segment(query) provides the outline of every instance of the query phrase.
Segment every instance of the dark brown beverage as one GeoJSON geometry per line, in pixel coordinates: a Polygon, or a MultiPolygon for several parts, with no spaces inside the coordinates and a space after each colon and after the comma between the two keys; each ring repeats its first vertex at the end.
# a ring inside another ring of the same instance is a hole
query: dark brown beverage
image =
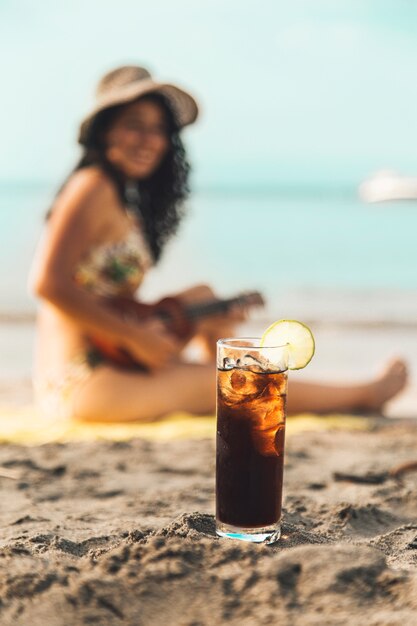
{"type": "Polygon", "coordinates": [[[260,368],[233,367],[232,369],[218,370],[216,489],[217,524],[244,529],[261,529],[278,524],[281,517],[287,378],[286,372],[265,372],[260,368]]]}

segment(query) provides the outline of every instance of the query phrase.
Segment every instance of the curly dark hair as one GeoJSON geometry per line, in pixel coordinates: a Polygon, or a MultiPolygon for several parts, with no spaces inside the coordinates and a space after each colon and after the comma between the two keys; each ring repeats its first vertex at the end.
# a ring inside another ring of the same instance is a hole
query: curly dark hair
{"type": "Polygon", "coordinates": [[[138,200],[132,204],[132,200],[127,198],[125,177],[106,157],[104,140],[105,134],[126,104],[118,105],[99,112],[95,117],[83,146],[83,154],[71,173],[93,165],[99,166],[114,182],[122,202],[134,210],[140,219],[155,262],[159,261],[164,246],[170,237],[174,235],[184,214],[184,202],[189,193],[189,176],[190,168],[185,149],[179,134],[180,128],[173,110],[165,97],[157,93],[152,93],[142,97],[157,103],[163,107],[166,116],[170,146],[168,152],[158,169],[147,179],[134,181],[138,192],[138,200]]]}

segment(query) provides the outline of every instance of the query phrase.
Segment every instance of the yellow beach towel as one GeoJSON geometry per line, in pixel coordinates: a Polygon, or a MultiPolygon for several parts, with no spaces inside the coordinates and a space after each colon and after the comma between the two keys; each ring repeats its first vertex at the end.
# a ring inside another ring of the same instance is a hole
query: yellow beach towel
{"type": "MultiPolygon", "coordinates": [[[[0,443],[12,443],[30,446],[53,442],[107,440],[120,441],[135,438],[143,438],[151,440],[164,440],[194,438],[212,438],[215,434],[215,416],[197,416],[184,413],[174,413],[158,421],[146,423],[84,423],[68,420],[52,420],[43,416],[32,406],[27,407],[0,408],[0,443]]],[[[355,416],[339,415],[320,416],[309,414],[305,414],[287,418],[287,435],[305,431],[320,431],[337,429],[350,430],[368,430],[371,425],[370,420],[355,416]]]]}

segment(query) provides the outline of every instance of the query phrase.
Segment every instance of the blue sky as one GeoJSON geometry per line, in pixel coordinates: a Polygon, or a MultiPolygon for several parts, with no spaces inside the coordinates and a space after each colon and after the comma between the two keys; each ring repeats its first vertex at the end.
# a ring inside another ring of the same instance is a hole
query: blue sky
{"type": "Polygon", "coordinates": [[[186,132],[186,140],[195,164],[196,180],[202,185],[252,184],[256,186],[282,184],[351,184],[376,169],[386,166],[417,174],[417,80],[417,4],[409,0],[262,0],[154,0],[150,3],[139,0],[0,0],[0,53],[2,77],[0,179],[38,179],[51,181],[62,178],[77,156],[75,140],[78,123],[90,105],[94,85],[102,73],[120,64],[136,62],[150,68],[158,78],[175,81],[191,89],[201,101],[203,113],[199,124],[186,132]]]}

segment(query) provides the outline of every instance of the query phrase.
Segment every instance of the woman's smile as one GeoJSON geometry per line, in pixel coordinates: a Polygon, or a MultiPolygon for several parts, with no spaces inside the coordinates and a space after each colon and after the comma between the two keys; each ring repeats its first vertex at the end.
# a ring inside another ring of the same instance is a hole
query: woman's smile
{"type": "Polygon", "coordinates": [[[145,151],[140,149],[136,151],[132,151],[129,156],[133,160],[139,163],[139,162],[144,163],[151,163],[159,156],[158,154],[151,151],[145,151]]]}

